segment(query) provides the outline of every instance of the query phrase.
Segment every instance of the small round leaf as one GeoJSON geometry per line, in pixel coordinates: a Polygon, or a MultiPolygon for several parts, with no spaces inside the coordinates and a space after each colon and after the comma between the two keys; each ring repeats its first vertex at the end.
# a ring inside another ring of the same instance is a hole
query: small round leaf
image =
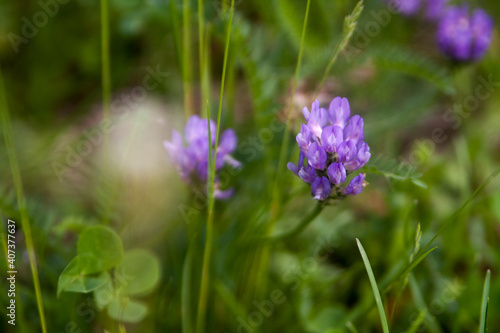
{"type": "Polygon", "coordinates": [[[159,281],[160,277],[160,262],[156,255],[150,251],[143,249],[135,249],[125,253],[122,262],[116,267],[116,274],[122,274],[124,283],[121,287],[121,293],[127,295],[143,295],[153,290],[159,281]]]}
{"type": "Polygon", "coordinates": [[[107,227],[98,225],[86,228],[82,233],[79,238],[77,246],[78,254],[81,255],[92,256],[99,259],[101,263],[101,269],[105,271],[110,269],[117,265],[122,260],[123,254],[123,248],[121,240],[114,231],[107,227]]]}

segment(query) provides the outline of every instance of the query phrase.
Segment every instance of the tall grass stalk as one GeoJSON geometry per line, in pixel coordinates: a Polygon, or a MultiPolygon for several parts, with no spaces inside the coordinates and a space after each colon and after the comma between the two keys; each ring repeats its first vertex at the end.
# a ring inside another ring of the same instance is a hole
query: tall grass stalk
{"type": "MultiPolygon", "coordinates": [[[[207,219],[206,236],[202,268],[200,292],[198,306],[196,332],[201,333],[205,331],[206,313],[210,282],[210,275],[211,257],[213,237],[214,200],[215,165],[216,167],[217,153],[212,157],[211,133],[210,128],[210,115],[207,103],[207,115],[208,123],[209,145],[208,182],[208,206],[207,219]]],[[[229,20],[227,28],[221,83],[219,101],[217,120],[217,126],[215,144],[213,151],[217,152],[220,132],[220,124],[222,108],[224,88],[229,47],[231,36],[232,25],[234,10],[234,0],[232,0],[229,20]]]]}
{"type": "Polygon", "coordinates": [[[183,29],[182,33],[183,39],[182,65],[183,73],[184,102],[184,110],[186,118],[193,114],[193,101],[192,78],[192,59],[191,48],[192,44],[191,37],[191,9],[189,0],[183,0],[183,29]]]}
{"type": "MultiPolygon", "coordinates": [[[[299,50],[294,77],[292,85],[292,90],[288,104],[285,108],[285,117],[286,117],[284,134],[279,156],[278,165],[275,174],[272,195],[271,214],[276,216],[279,209],[279,180],[281,179],[280,174],[284,167],[286,160],[289,140],[290,136],[289,132],[290,130],[291,120],[290,113],[292,112],[294,100],[298,79],[303,52],[308,19],[311,0],[308,0],[307,2],[299,50]]],[[[272,218],[270,225],[269,232],[272,227],[274,220],[272,218]]]]}
{"type": "Polygon", "coordinates": [[[205,95],[204,85],[205,71],[205,62],[204,57],[205,53],[204,32],[204,0],[198,0],[198,39],[199,37],[198,43],[199,59],[200,91],[202,96],[200,106],[201,110],[203,110],[203,106],[208,96],[205,95]]]}
{"type": "MultiPolygon", "coordinates": [[[[171,15],[172,29],[175,48],[176,53],[177,61],[180,67],[183,68],[182,52],[182,44],[180,38],[180,27],[177,9],[177,7],[175,3],[177,1],[171,0],[173,1],[169,1],[169,10],[171,15]]],[[[184,73],[181,74],[184,75],[184,73]]]]}
{"type": "Polygon", "coordinates": [[[41,329],[43,333],[47,332],[46,320],[44,310],[42,295],[39,278],[36,260],[36,254],[31,229],[23,188],[21,175],[17,158],[14,146],[14,138],[10,120],[10,116],[7,102],[4,82],[2,73],[0,68],[0,113],[3,133],[9,162],[14,185],[16,192],[18,205],[21,218],[21,227],[24,233],[32,275],[40,321],[41,329]]]}
{"type": "Polygon", "coordinates": [[[359,17],[361,15],[363,8],[363,0],[360,0],[355,7],[350,15],[346,16],[344,21],[343,28],[343,33],[333,52],[331,59],[326,68],[316,91],[316,96],[320,92],[325,82],[327,77],[336,61],[341,52],[345,49],[353,35],[356,29],[359,17]]]}
{"type": "MultiPolygon", "coordinates": [[[[101,72],[102,80],[102,87],[103,117],[104,121],[108,121],[110,116],[111,90],[110,60],[109,33],[109,5],[108,0],[101,0],[100,4],[101,10],[101,48],[102,74],[101,72]]],[[[108,137],[105,133],[104,144],[105,152],[105,156],[107,156],[106,151],[108,144],[108,137]]]]}

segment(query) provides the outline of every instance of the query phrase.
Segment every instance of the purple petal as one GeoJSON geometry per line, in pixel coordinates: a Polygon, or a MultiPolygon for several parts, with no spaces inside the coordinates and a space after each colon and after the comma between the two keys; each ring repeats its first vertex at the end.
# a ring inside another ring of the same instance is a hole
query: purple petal
{"type": "Polygon", "coordinates": [[[224,154],[229,154],[233,152],[236,149],[237,145],[237,137],[235,131],[232,129],[227,129],[222,133],[219,144],[218,149],[218,151],[224,154]]]}
{"type": "Polygon", "coordinates": [[[471,24],[468,12],[469,10],[467,5],[463,7],[451,7],[443,17],[439,25],[437,34],[438,38],[438,42],[443,52],[454,59],[464,61],[469,60],[471,56],[474,36],[471,28],[471,24]]]}
{"type": "Polygon", "coordinates": [[[345,167],[348,172],[351,172],[357,170],[365,165],[371,157],[370,150],[369,146],[363,141],[359,141],[357,147],[357,153],[356,157],[349,161],[350,162],[345,163],[345,167]]]}
{"type": "Polygon", "coordinates": [[[357,157],[359,164],[359,168],[363,167],[369,160],[371,156],[370,149],[370,148],[364,141],[360,141],[358,144],[358,152],[357,157]]]}
{"type": "Polygon", "coordinates": [[[214,198],[222,200],[226,200],[230,198],[234,195],[235,192],[233,188],[230,188],[230,189],[223,191],[218,189],[214,189],[214,198]]]}
{"type": "Polygon", "coordinates": [[[177,157],[176,156],[183,147],[182,137],[181,136],[177,131],[173,130],[172,133],[172,137],[171,142],[165,140],[163,143],[171,158],[175,159],[177,157]]]}
{"type": "Polygon", "coordinates": [[[350,119],[348,124],[344,129],[344,140],[352,140],[356,145],[359,140],[363,140],[364,138],[364,133],[363,128],[364,122],[362,118],[358,115],[355,115],[350,119]]]}
{"type": "Polygon", "coordinates": [[[312,167],[308,165],[306,167],[302,167],[298,172],[298,176],[305,182],[308,183],[312,183],[317,177],[318,179],[317,175],[316,170],[312,167]]]}
{"type": "Polygon", "coordinates": [[[387,2],[400,13],[403,15],[409,16],[413,15],[417,13],[420,7],[420,0],[388,0],[387,2]]]}
{"type": "Polygon", "coordinates": [[[341,127],[337,126],[328,126],[323,129],[321,136],[321,145],[327,152],[332,153],[337,152],[338,148],[343,141],[343,132],[341,127]]]}
{"type": "Polygon", "coordinates": [[[351,139],[340,144],[338,150],[339,160],[344,163],[350,162],[351,161],[356,158],[357,153],[357,149],[356,144],[351,139]]]}
{"type": "Polygon", "coordinates": [[[315,179],[311,185],[311,192],[313,196],[313,199],[321,201],[326,199],[329,197],[331,190],[331,185],[328,179],[329,178],[323,177],[319,178],[319,177],[315,179]]]}
{"type": "Polygon", "coordinates": [[[188,143],[193,141],[199,138],[200,132],[200,123],[201,119],[198,115],[194,115],[190,117],[186,123],[184,131],[185,138],[188,143]]]}
{"type": "Polygon", "coordinates": [[[296,165],[292,162],[290,162],[287,164],[287,168],[293,172],[298,176],[298,173],[301,168],[303,168],[304,164],[304,162],[305,154],[301,151],[299,155],[299,158],[298,165],[296,165]]]}
{"type": "Polygon", "coordinates": [[[292,162],[290,162],[287,164],[287,168],[291,171],[298,176],[299,168],[300,167],[296,165],[292,162]]]}
{"type": "Polygon", "coordinates": [[[310,115],[310,113],[307,107],[304,107],[302,111],[303,114],[306,121],[309,121],[310,115]]]}
{"type": "Polygon", "coordinates": [[[494,23],[492,18],[483,10],[478,8],[473,12],[471,20],[472,30],[474,37],[474,41],[473,52],[472,56],[474,60],[481,58],[486,52],[488,50],[493,38],[493,31],[494,23]]]}
{"type": "Polygon", "coordinates": [[[329,114],[330,120],[333,126],[338,126],[343,129],[346,125],[349,119],[350,115],[350,106],[347,98],[335,97],[331,102],[329,108],[329,114]]]}
{"type": "Polygon", "coordinates": [[[327,159],[327,155],[325,150],[315,142],[313,142],[309,148],[309,150],[307,156],[309,165],[318,170],[323,170],[327,159]]]}
{"type": "Polygon", "coordinates": [[[365,174],[359,174],[359,175],[353,178],[347,188],[345,188],[344,193],[346,195],[356,195],[362,192],[363,188],[365,185],[365,174]]]}
{"type": "Polygon", "coordinates": [[[311,112],[307,125],[312,133],[317,137],[321,137],[321,133],[323,128],[328,124],[328,113],[325,108],[320,108],[320,104],[318,100],[313,101],[311,112]]]}
{"type": "Polygon", "coordinates": [[[333,163],[328,167],[327,172],[327,174],[332,184],[338,185],[339,184],[343,183],[346,179],[346,170],[342,164],[343,163],[333,163]]]}
{"type": "Polygon", "coordinates": [[[303,124],[301,124],[301,132],[296,136],[296,140],[300,148],[306,153],[309,148],[310,143],[311,145],[311,133],[307,125],[303,124]]]}
{"type": "Polygon", "coordinates": [[[447,9],[447,4],[450,0],[426,0],[426,6],[425,15],[428,19],[432,20],[436,20],[441,18],[445,13],[447,9]]]}
{"type": "Polygon", "coordinates": [[[241,162],[240,162],[232,157],[232,156],[227,154],[223,156],[223,161],[224,163],[229,165],[233,168],[237,169],[241,167],[242,166],[241,162]]]}

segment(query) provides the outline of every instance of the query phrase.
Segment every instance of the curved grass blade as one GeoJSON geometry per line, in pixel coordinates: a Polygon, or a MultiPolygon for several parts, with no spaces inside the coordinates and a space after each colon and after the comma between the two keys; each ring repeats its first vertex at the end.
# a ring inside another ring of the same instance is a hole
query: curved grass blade
{"type": "Polygon", "coordinates": [[[489,270],[488,269],[485,279],[483,290],[482,300],[481,313],[479,331],[477,332],[482,333],[486,333],[487,331],[487,319],[489,300],[489,293],[490,285],[491,271],[489,270]]]}
{"type": "Polygon", "coordinates": [[[437,248],[437,246],[432,248],[425,252],[421,253],[410,263],[403,269],[392,279],[387,283],[387,287],[384,291],[384,294],[390,286],[391,284],[410,273],[425,257],[437,248]]]}
{"type": "Polygon", "coordinates": [[[362,257],[371,285],[375,299],[382,324],[383,332],[385,333],[389,333],[389,329],[384,307],[382,301],[378,287],[368,258],[366,253],[360,241],[356,237],[356,241],[362,257]]]}
{"type": "Polygon", "coordinates": [[[492,173],[476,190],[467,200],[467,201],[463,203],[461,207],[450,216],[441,226],[438,231],[433,238],[429,241],[425,247],[423,247],[422,252],[427,250],[431,245],[437,238],[446,228],[449,224],[455,220],[460,214],[477,196],[494,178],[500,174],[500,169],[498,169],[492,173]]]}
{"type": "Polygon", "coordinates": [[[412,324],[412,325],[407,332],[408,333],[417,333],[419,328],[423,322],[427,313],[427,309],[425,308],[420,311],[418,316],[412,324]]]}
{"type": "Polygon", "coordinates": [[[189,333],[193,332],[193,326],[192,328],[193,321],[191,309],[192,309],[191,298],[192,275],[193,257],[193,248],[191,245],[188,250],[183,267],[182,274],[181,300],[182,318],[182,333],[189,333]]]}
{"type": "Polygon", "coordinates": [[[24,193],[22,180],[17,155],[14,146],[14,140],[7,100],[5,87],[2,73],[0,68],[0,121],[3,134],[14,185],[16,191],[18,206],[21,218],[21,227],[24,234],[26,243],[35,292],[37,305],[40,318],[40,325],[43,333],[47,332],[46,320],[44,310],[42,294],[38,272],[35,247],[32,235],[31,226],[24,193]]]}

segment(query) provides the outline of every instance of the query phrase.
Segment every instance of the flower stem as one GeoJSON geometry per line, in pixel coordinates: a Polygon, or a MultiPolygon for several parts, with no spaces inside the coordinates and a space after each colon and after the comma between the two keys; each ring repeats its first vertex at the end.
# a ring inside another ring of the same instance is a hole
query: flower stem
{"type": "Polygon", "coordinates": [[[192,82],[191,63],[191,17],[190,0],[183,0],[183,44],[182,60],[183,76],[184,100],[184,108],[186,119],[193,113],[193,109],[192,102],[193,104],[191,80],[192,82]]]}
{"type": "Polygon", "coordinates": [[[208,97],[204,88],[205,76],[205,61],[204,56],[205,52],[204,33],[204,0],[198,0],[198,39],[199,63],[200,85],[200,91],[202,96],[200,106],[201,104],[201,110],[203,110],[203,106],[206,101],[208,97]]]}
{"type": "MultiPolygon", "coordinates": [[[[274,205],[276,203],[275,201],[279,200],[279,182],[280,178],[279,176],[284,167],[287,155],[288,142],[290,137],[289,133],[290,129],[291,121],[290,113],[293,108],[294,98],[296,90],[304,46],[304,42],[305,38],[308,19],[310,4],[311,0],[308,0],[307,3],[303,26],[299,51],[295,72],[292,88],[292,91],[289,102],[285,109],[288,108],[288,109],[285,113],[286,120],[282,143],[280,151],[278,166],[276,170],[276,175],[273,187],[273,193],[272,191],[274,205]]],[[[271,209],[277,208],[272,205],[271,209]]]]}
{"type": "Polygon", "coordinates": [[[25,236],[26,243],[35,292],[37,305],[40,318],[41,329],[43,333],[47,332],[42,295],[38,273],[34,244],[32,236],[31,227],[27,210],[19,166],[14,146],[14,142],[6,96],[5,88],[2,74],[0,69],[0,114],[3,132],[10,166],[17,197],[18,205],[21,217],[21,226],[25,236]]]}
{"type": "MultiPolygon", "coordinates": [[[[210,283],[210,267],[213,238],[214,197],[215,168],[216,164],[217,154],[212,157],[212,151],[209,110],[207,105],[208,130],[209,136],[209,147],[208,180],[208,208],[206,234],[205,246],[204,250],[200,292],[198,306],[196,333],[203,333],[205,330],[206,313],[208,298],[208,291],[210,283]]],[[[216,137],[214,151],[217,152],[220,129],[220,124],[223,98],[224,86],[229,48],[234,8],[234,0],[231,1],[231,10],[227,30],[221,83],[217,122],[216,137]]]]}
{"type": "Polygon", "coordinates": [[[325,205],[318,202],[315,207],[314,210],[309,213],[297,226],[290,230],[281,234],[274,236],[267,236],[261,239],[264,241],[271,243],[288,239],[298,235],[310,224],[312,223],[317,216],[321,213],[325,206],[325,205]]]}
{"type": "MultiPolygon", "coordinates": [[[[109,9],[108,0],[101,0],[100,4],[101,6],[101,42],[102,78],[102,87],[103,109],[103,115],[104,121],[108,121],[110,114],[111,79],[110,72],[110,60],[109,37],[109,9]]],[[[107,134],[105,140],[105,150],[107,147],[107,134]]]]}

